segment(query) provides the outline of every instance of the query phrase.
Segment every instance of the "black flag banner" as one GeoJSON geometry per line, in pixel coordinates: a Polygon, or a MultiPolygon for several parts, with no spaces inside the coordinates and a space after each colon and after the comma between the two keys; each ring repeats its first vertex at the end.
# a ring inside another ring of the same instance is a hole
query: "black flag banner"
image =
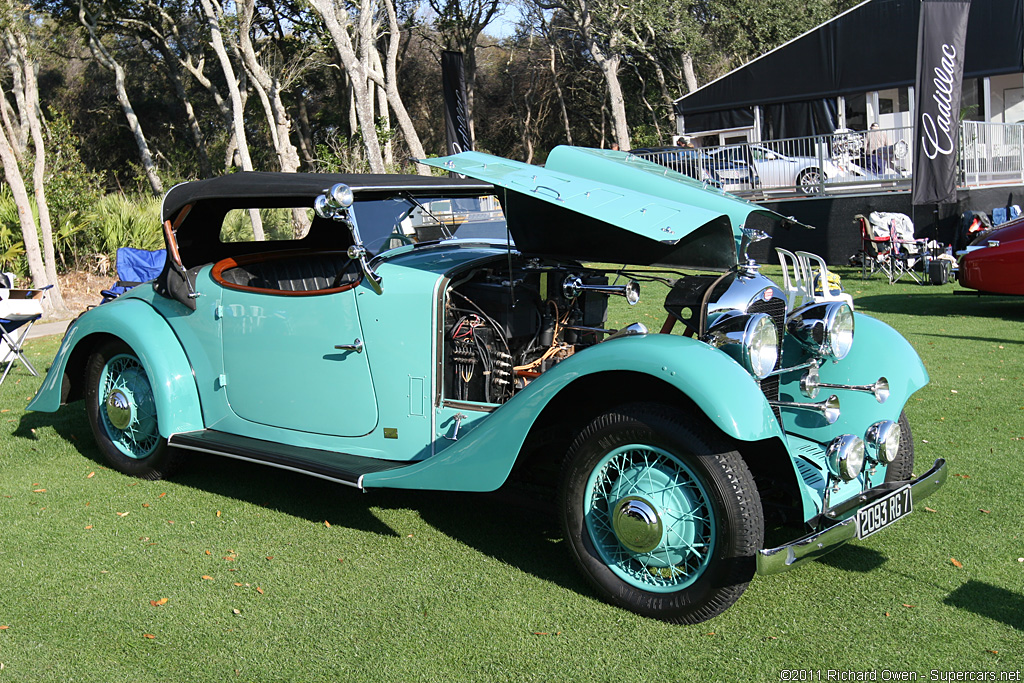
{"type": "Polygon", "coordinates": [[[965,40],[970,6],[970,0],[922,0],[919,26],[915,107],[913,182],[912,203],[916,205],[956,202],[956,167],[965,40]]]}
{"type": "Polygon", "coordinates": [[[467,107],[467,98],[464,75],[462,52],[444,51],[442,55],[442,74],[444,107],[447,138],[447,151],[449,155],[473,149],[469,126],[467,107]]]}

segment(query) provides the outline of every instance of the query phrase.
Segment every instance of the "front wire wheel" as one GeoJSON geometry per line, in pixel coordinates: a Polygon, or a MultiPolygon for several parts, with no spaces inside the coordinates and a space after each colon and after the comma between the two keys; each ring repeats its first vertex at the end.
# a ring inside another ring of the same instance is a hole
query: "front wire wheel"
{"type": "Polygon", "coordinates": [[[116,469],[127,474],[149,479],[157,479],[170,473],[178,465],[178,457],[159,433],[156,401],[151,382],[141,362],[130,347],[119,341],[112,341],[101,346],[89,359],[86,370],[87,376],[86,405],[91,428],[97,443],[106,460],[116,469]]]}
{"type": "Polygon", "coordinates": [[[901,411],[898,422],[901,432],[900,444],[895,460],[887,466],[884,482],[905,481],[909,480],[913,477],[914,457],[914,443],[909,421],[905,413],[901,411]]]}
{"type": "Polygon", "coordinates": [[[763,544],[763,515],[753,478],[738,452],[702,417],[696,421],[675,410],[655,404],[634,404],[616,409],[596,418],[576,439],[567,458],[560,498],[563,526],[572,554],[586,576],[606,600],[642,615],[677,623],[698,623],[719,614],[738,599],[754,574],[756,552],[763,544]]]}

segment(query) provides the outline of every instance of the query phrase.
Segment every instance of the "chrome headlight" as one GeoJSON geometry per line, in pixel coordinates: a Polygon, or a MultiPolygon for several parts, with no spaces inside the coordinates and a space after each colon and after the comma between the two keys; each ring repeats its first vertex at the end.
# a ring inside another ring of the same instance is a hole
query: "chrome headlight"
{"type": "Polygon", "coordinates": [[[852,348],[854,333],[854,322],[853,311],[847,303],[836,301],[818,303],[812,303],[793,312],[788,320],[788,331],[815,356],[831,358],[837,360],[844,358],[852,348]]]}
{"type": "Polygon", "coordinates": [[[864,459],[864,441],[855,435],[848,434],[835,438],[828,446],[826,453],[828,469],[834,475],[845,481],[850,481],[857,478],[863,469],[864,459]]]}
{"type": "Polygon", "coordinates": [[[723,351],[746,368],[756,379],[762,379],[772,372],[779,358],[779,343],[777,331],[771,317],[764,313],[744,314],[737,311],[724,313],[716,320],[703,338],[705,342],[723,351]]]}
{"type": "Polygon", "coordinates": [[[892,463],[896,458],[898,453],[901,439],[901,430],[898,424],[885,419],[870,426],[865,435],[865,442],[873,460],[885,465],[892,463]]]}

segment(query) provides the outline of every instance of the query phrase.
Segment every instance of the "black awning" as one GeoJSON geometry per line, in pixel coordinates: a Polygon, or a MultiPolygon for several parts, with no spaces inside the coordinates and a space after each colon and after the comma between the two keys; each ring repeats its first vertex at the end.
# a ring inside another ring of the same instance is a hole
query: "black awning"
{"type": "MultiPolygon", "coordinates": [[[[674,110],[688,121],[695,115],[783,103],[812,101],[844,95],[914,85],[916,69],[916,46],[921,0],[869,0],[830,21],[676,101],[674,110]]],[[[964,74],[965,79],[1024,71],[1024,0],[972,0],[969,17],[964,74]]],[[[686,124],[688,130],[711,130],[686,124]]]]}

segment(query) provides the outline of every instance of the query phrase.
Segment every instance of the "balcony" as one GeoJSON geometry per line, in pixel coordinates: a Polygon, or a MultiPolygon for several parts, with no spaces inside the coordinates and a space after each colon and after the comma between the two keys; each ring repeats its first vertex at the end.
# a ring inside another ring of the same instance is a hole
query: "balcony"
{"type": "MultiPolygon", "coordinates": [[[[801,197],[807,198],[911,191],[914,144],[912,127],[863,131],[838,131],[833,134],[693,149],[682,148],[635,154],[701,181],[708,185],[754,201],[801,197]]],[[[1024,184],[1024,124],[1006,124],[965,121],[961,123],[958,161],[958,183],[960,187],[974,187],[1024,184]]]]}

